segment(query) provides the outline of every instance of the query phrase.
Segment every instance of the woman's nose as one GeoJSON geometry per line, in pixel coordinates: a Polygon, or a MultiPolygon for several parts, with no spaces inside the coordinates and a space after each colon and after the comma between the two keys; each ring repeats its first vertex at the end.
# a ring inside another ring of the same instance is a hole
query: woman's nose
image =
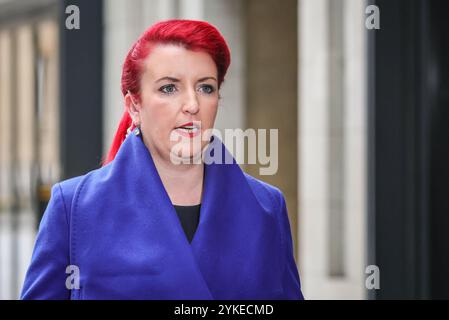
{"type": "Polygon", "coordinates": [[[189,90],[186,94],[185,102],[184,102],[183,106],[183,110],[184,112],[188,112],[192,114],[196,114],[198,112],[199,108],[199,103],[197,95],[195,90],[189,90]]]}

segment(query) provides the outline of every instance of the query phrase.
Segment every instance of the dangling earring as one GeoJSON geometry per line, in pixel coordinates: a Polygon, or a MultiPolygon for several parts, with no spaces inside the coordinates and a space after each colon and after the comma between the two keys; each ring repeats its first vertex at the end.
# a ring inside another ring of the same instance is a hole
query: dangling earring
{"type": "Polygon", "coordinates": [[[137,125],[133,132],[135,136],[139,136],[141,133],[140,129],[137,125]]]}
{"type": "Polygon", "coordinates": [[[132,126],[135,128],[132,131],[135,136],[137,136],[141,135],[140,124],[141,123],[134,123],[133,121],[132,126]]]}
{"type": "Polygon", "coordinates": [[[127,129],[127,132],[125,137],[126,139],[129,135],[129,134],[133,133],[135,136],[139,136],[141,133],[140,126],[137,126],[133,124],[127,129]],[[132,129],[133,125],[136,128],[132,129]]]}

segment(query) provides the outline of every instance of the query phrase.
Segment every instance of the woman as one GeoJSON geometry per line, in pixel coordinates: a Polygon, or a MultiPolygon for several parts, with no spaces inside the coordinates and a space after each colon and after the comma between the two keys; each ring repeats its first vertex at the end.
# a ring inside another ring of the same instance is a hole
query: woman
{"type": "Polygon", "coordinates": [[[22,293],[23,299],[301,299],[300,280],[293,256],[292,243],[285,199],[279,190],[244,173],[236,163],[187,161],[220,154],[230,156],[218,138],[208,135],[214,124],[219,100],[219,91],[230,62],[230,52],[223,38],[215,28],[206,22],[186,20],[168,20],[154,25],[141,36],[128,53],[122,71],[122,91],[126,107],[109,153],[102,168],[56,184],[52,189],[52,195],[40,226],[30,267],[27,273],[22,293]]]}

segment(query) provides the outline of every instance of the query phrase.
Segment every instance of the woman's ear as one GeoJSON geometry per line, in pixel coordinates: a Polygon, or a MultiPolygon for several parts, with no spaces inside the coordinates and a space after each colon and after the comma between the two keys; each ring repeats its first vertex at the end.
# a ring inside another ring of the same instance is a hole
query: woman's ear
{"type": "Polygon", "coordinates": [[[139,126],[141,122],[140,115],[140,110],[141,108],[140,103],[136,103],[136,102],[131,93],[128,90],[128,92],[125,96],[125,105],[128,112],[135,126],[139,126]]]}

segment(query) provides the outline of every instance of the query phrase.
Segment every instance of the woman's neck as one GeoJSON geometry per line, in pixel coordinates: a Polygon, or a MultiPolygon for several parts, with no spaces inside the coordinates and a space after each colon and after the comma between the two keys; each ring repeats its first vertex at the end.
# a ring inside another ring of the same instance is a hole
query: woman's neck
{"type": "Polygon", "coordinates": [[[204,164],[180,164],[178,165],[173,163],[169,160],[165,160],[155,155],[153,160],[159,175],[173,205],[182,205],[186,206],[191,205],[196,205],[201,203],[203,185],[204,169],[204,164]]]}

